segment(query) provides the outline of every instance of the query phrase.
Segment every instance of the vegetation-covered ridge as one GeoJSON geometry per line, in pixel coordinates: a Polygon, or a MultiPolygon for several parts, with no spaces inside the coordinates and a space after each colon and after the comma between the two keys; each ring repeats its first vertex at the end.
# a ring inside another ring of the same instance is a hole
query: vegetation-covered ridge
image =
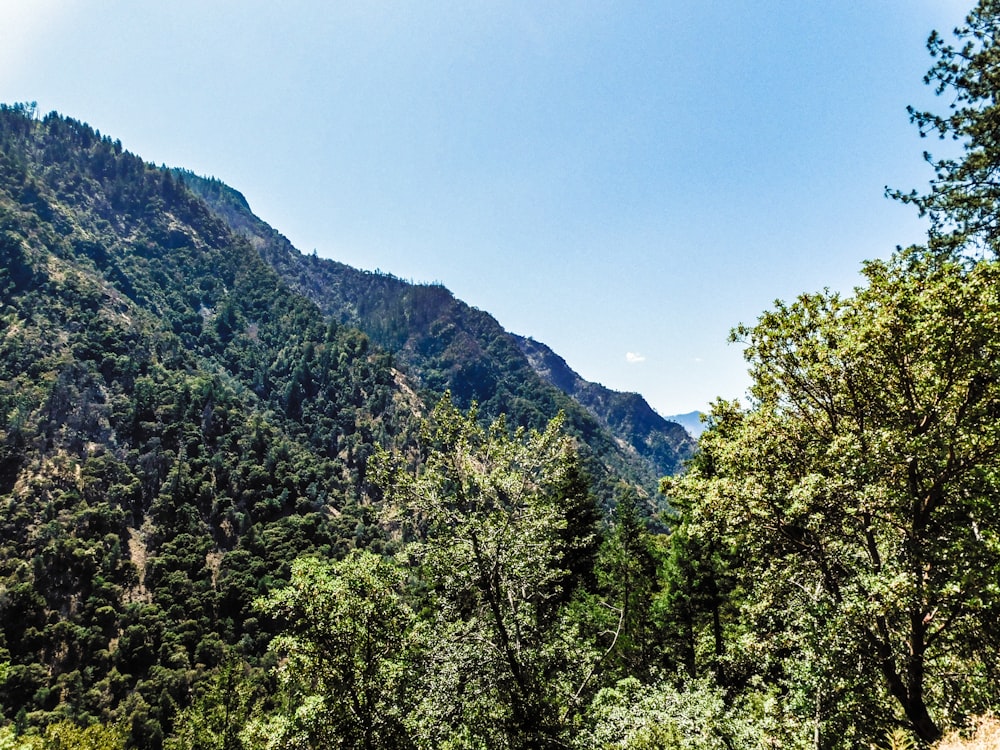
{"type": "MultiPolygon", "coordinates": [[[[108,743],[153,748],[184,741],[223,693],[240,703],[225,707],[232,723],[214,736],[231,746],[252,746],[254,728],[279,722],[305,688],[286,694],[278,666],[294,618],[266,603],[293,576],[300,557],[337,565],[337,574],[371,562],[379,576],[390,575],[376,557],[404,548],[413,560],[425,528],[423,512],[383,479],[373,485],[370,461],[375,454],[398,469],[433,464],[435,439],[417,416],[431,411],[385,352],[290,288],[257,238],[235,229],[185,185],[194,178],[151,166],[88,126],[53,113],[39,120],[28,105],[0,106],[0,546],[0,707],[16,742],[108,743]]],[[[570,668],[562,656],[540,673],[532,650],[560,643],[548,625],[567,617],[572,600],[597,585],[596,559],[602,536],[598,507],[621,504],[638,534],[649,498],[623,488],[652,480],[591,416],[537,378],[509,398],[513,423],[484,432],[481,423],[444,410],[478,452],[481,440],[506,474],[484,476],[488,505],[469,509],[468,529],[491,518],[500,537],[484,540],[478,563],[509,575],[486,592],[448,593],[419,565],[402,574],[401,607],[425,615],[439,602],[486,596],[481,627],[506,633],[507,657],[489,668],[513,670],[487,697],[497,705],[475,720],[490,732],[515,731],[511,723],[529,704],[554,737],[568,730],[579,713],[552,714],[570,682],[550,687],[543,676],[570,668]],[[548,437],[528,451],[509,435],[519,423],[548,437]],[[511,599],[522,566],[530,564],[544,585],[517,583],[526,602],[511,599]],[[493,449],[516,453],[504,464],[493,449]]],[[[407,694],[425,704],[434,674],[408,663],[407,694]]],[[[453,368],[439,386],[458,386],[465,401],[479,394],[453,368]]],[[[595,667],[573,690],[578,703],[601,684],[595,667]]],[[[456,311],[494,331],[495,322],[445,295],[456,311]]],[[[481,665],[473,659],[463,666],[444,661],[466,683],[481,665]]],[[[243,211],[246,203],[220,183],[207,182],[243,211]]],[[[517,718],[519,742],[534,742],[531,725],[517,718]]],[[[428,642],[416,640],[412,653],[429,660],[428,642]]],[[[479,409],[499,409],[504,402],[494,394],[479,409]]],[[[482,459],[473,451],[466,468],[478,471],[482,459]]],[[[431,634],[426,616],[410,623],[431,634]]],[[[431,343],[434,331],[413,336],[431,343]]],[[[203,733],[193,746],[210,746],[203,733]]],[[[443,534],[449,515],[434,527],[443,534]]]]}
{"type": "Polygon", "coordinates": [[[65,717],[80,723],[123,720],[132,744],[158,748],[176,710],[190,701],[192,687],[217,668],[232,648],[252,659],[263,654],[274,630],[252,607],[252,600],[288,577],[293,558],[307,552],[336,558],[358,544],[382,544],[366,489],[365,464],[375,445],[407,445],[415,426],[414,409],[390,360],[357,331],[328,322],[311,302],[291,292],[244,239],[235,235],[168,172],[151,167],[87,126],[54,114],[36,121],[25,107],[0,108],[0,504],[0,662],[7,664],[0,687],[2,710],[21,729],[65,717]]]}
{"type": "MultiPolygon", "coordinates": [[[[553,418],[506,385],[512,417],[466,408],[472,393],[445,394],[430,408],[366,336],[295,290],[352,279],[318,264],[314,275],[288,247],[222,216],[224,202],[241,222],[252,220],[244,201],[219,183],[212,209],[169,171],[154,169],[87,127],[53,114],[38,122],[27,107],[0,107],[0,675],[0,747],[223,749],[322,748],[652,748],[718,750],[956,747],[995,742],[1000,693],[1000,309],[997,93],[1000,89],[1000,2],[981,0],[951,45],[935,34],[931,75],[951,104],[945,116],[913,111],[914,122],[963,143],[963,159],[938,161],[929,194],[899,194],[933,219],[928,242],[864,264],[864,283],[850,294],[806,293],[732,332],[744,345],[752,379],[749,404],[717,401],[686,472],[661,482],[671,508],[652,531],[637,486],[621,480],[610,499],[603,489],[615,474],[570,410],[553,418]]],[[[435,342],[404,328],[396,353],[435,342]]],[[[411,369],[426,386],[449,354],[411,369]]],[[[445,308],[447,291],[420,289],[445,308]]],[[[429,306],[402,304],[403,317],[429,306]]],[[[552,404],[572,402],[551,387],[552,404]]]]}
{"type": "Polygon", "coordinates": [[[659,415],[640,394],[618,392],[585,380],[568,366],[565,360],[545,345],[530,338],[514,336],[516,343],[539,375],[581,404],[614,434],[627,441],[633,450],[653,461],[662,476],[675,474],[681,465],[679,459],[689,459],[694,453],[694,440],[684,427],[659,415]]]}
{"type": "Polygon", "coordinates": [[[566,389],[537,369],[521,337],[509,333],[488,313],[468,306],[440,285],[413,284],[386,274],[361,271],[341,263],[300,253],[281,234],[253,215],[242,195],[220,182],[177,171],[187,186],[203,197],[211,208],[236,231],[247,237],[285,282],[313,300],[332,320],[360,328],[376,343],[393,354],[397,362],[416,383],[427,400],[437,400],[447,390],[458,405],[467,408],[476,402],[482,415],[490,419],[504,414],[509,423],[539,428],[562,411],[568,431],[580,438],[586,453],[585,463],[606,494],[612,493],[614,476],[625,476],[642,486],[654,498],[659,477],[677,472],[694,451],[694,441],[677,425],[661,419],[638,394],[621,394],[576,378],[574,388],[566,389]]]}

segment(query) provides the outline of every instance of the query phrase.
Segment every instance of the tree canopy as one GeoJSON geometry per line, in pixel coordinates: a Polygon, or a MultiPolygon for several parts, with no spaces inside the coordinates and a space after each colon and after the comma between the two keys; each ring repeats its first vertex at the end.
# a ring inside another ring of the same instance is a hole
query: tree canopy
{"type": "MultiPolygon", "coordinates": [[[[813,675],[819,702],[838,712],[837,682],[855,689],[876,677],[923,739],[932,740],[941,733],[934,715],[985,709],[983,687],[996,680],[1000,506],[996,503],[1000,466],[1000,267],[991,262],[975,262],[914,250],[866,266],[867,285],[848,298],[828,293],[802,295],[734,333],[746,343],[753,382],[748,410],[727,402],[716,405],[697,465],[677,484],[678,492],[698,495],[692,505],[701,532],[716,534],[739,549],[748,611],[766,602],[787,612],[806,605],[793,636],[843,652],[827,676],[813,675]],[[844,664],[855,664],[853,675],[843,675],[844,664]]],[[[795,648],[810,649],[801,639],[795,648]]]]}

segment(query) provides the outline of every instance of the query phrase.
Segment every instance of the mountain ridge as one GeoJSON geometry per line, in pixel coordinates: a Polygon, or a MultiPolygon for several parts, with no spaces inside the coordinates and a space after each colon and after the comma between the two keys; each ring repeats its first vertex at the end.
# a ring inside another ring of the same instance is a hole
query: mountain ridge
{"type": "Polygon", "coordinates": [[[305,554],[335,559],[358,547],[389,551],[393,542],[380,525],[365,470],[375,445],[413,451],[419,424],[407,388],[390,359],[361,332],[326,319],[312,302],[291,290],[245,238],[237,235],[171,173],[150,165],[84,124],[53,113],[38,121],[21,108],[0,106],[0,673],[0,713],[34,727],[58,714],[82,724],[122,722],[132,747],[159,749],[178,707],[190,703],[192,686],[235,651],[253,661],[263,657],[275,626],[259,619],[252,602],[289,577],[291,560],[305,554]]]}
{"type": "MultiPolygon", "coordinates": [[[[571,408],[559,396],[565,396],[610,433],[619,447],[634,457],[641,482],[650,497],[655,497],[658,478],[678,472],[696,448],[693,439],[679,426],[660,417],[639,394],[623,394],[583,380],[559,358],[573,385],[547,377],[522,336],[506,331],[493,316],[458,299],[442,284],[415,284],[386,273],[359,270],[338,261],[301,253],[279,232],[254,214],[243,194],[213,178],[204,178],[183,170],[174,170],[230,227],[244,235],[286,282],[317,304],[327,317],[362,329],[375,343],[394,353],[416,381],[434,395],[449,391],[464,408],[475,402],[491,417],[505,412],[516,424],[537,423],[538,415],[524,414],[526,400],[519,391],[539,388],[539,381],[555,387],[556,393],[545,396],[562,409],[571,408]]],[[[598,430],[579,415],[569,420],[583,422],[577,426],[592,442],[598,430]]]]}
{"type": "Polygon", "coordinates": [[[420,461],[423,421],[445,390],[463,407],[477,401],[482,422],[507,413],[507,428],[544,429],[557,415],[573,443],[571,492],[584,520],[612,512],[621,497],[651,519],[664,502],[654,493],[661,472],[578,403],[537,374],[512,337],[488,314],[464,304],[441,285],[415,285],[303,254],[251,213],[245,197],[223,184],[151,165],[84,123],[53,113],[40,119],[24,108],[0,107],[0,718],[37,730],[58,716],[82,725],[122,725],[130,747],[160,750],[180,709],[190,704],[199,687],[233,655],[262,671],[279,624],[262,616],[253,603],[289,580],[296,557],[338,560],[358,549],[389,556],[399,549],[402,533],[385,520],[385,496],[370,480],[368,461],[381,447],[408,462],[420,461]]]}
{"type": "Polygon", "coordinates": [[[514,335],[515,340],[537,373],[582,405],[613,433],[626,439],[631,447],[642,455],[648,456],[660,466],[673,465],[673,471],[665,471],[664,475],[674,473],[679,467],[675,456],[691,457],[695,447],[692,437],[684,427],[659,415],[640,394],[615,391],[600,384],[585,380],[548,346],[531,338],[514,335]]]}

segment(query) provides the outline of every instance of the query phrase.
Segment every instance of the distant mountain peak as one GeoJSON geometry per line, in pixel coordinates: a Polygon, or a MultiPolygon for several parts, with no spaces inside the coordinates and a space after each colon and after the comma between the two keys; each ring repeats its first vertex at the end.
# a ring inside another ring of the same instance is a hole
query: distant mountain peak
{"type": "Polygon", "coordinates": [[[706,423],[702,419],[705,413],[697,410],[682,414],[672,415],[665,418],[668,420],[680,424],[695,438],[699,437],[706,427],[706,423]]]}

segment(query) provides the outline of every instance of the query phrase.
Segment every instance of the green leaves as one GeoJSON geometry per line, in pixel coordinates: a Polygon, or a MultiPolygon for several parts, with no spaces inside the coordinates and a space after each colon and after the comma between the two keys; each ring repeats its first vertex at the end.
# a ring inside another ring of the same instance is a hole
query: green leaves
{"type": "Polygon", "coordinates": [[[593,655],[572,637],[573,627],[559,606],[567,579],[567,551],[592,544],[585,514],[573,516],[584,524],[579,531],[566,534],[568,511],[581,500],[563,493],[574,470],[575,454],[557,419],[542,432],[517,430],[512,436],[501,419],[484,428],[476,420],[475,411],[463,416],[446,397],[435,409],[422,432],[423,452],[414,472],[384,451],[374,457],[373,475],[381,485],[390,506],[399,508],[402,516],[391,519],[411,542],[403,552],[426,578],[433,615],[427,624],[427,667],[421,711],[427,718],[420,730],[421,741],[431,746],[474,740],[495,747],[539,747],[554,742],[566,729],[559,708],[568,704],[593,655]]]}
{"type": "Polygon", "coordinates": [[[997,262],[967,260],[914,249],[865,265],[868,284],[849,298],[830,294],[804,295],[763,315],[756,326],[738,328],[751,367],[753,404],[746,410],[720,402],[701,444],[703,454],[673,490],[682,506],[690,509],[692,526],[735,546],[745,566],[743,579],[752,596],[789,611],[801,592],[812,592],[811,616],[786,621],[783,626],[818,667],[828,649],[843,649],[842,663],[866,664],[853,679],[866,686],[872,706],[879,703],[875,675],[925,740],[939,733],[928,713],[931,702],[943,712],[972,697],[946,677],[955,668],[970,676],[981,671],[974,660],[960,664],[952,658],[953,644],[977,641],[996,627],[982,603],[985,583],[1000,563],[994,550],[977,538],[971,522],[998,524],[1000,513],[993,502],[1000,463],[1000,356],[1000,299],[997,262]],[[849,640],[835,639],[833,628],[848,629],[849,640]]]}
{"type": "Polygon", "coordinates": [[[407,682],[413,614],[402,598],[403,573],[393,564],[369,552],[356,551],[334,564],[304,557],[294,562],[290,584],[257,602],[261,611],[283,623],[283,633],[272,642],[271,649],[283,659],[279,674],[282,698],[290,704],[282,711],[253,720],[243,734],[249,747],[291,746],[300,741],[312,746],[358,748],[393,748],[409,746],[403,723],[412,705],[408,696],[413,687],[407,682]]]}

